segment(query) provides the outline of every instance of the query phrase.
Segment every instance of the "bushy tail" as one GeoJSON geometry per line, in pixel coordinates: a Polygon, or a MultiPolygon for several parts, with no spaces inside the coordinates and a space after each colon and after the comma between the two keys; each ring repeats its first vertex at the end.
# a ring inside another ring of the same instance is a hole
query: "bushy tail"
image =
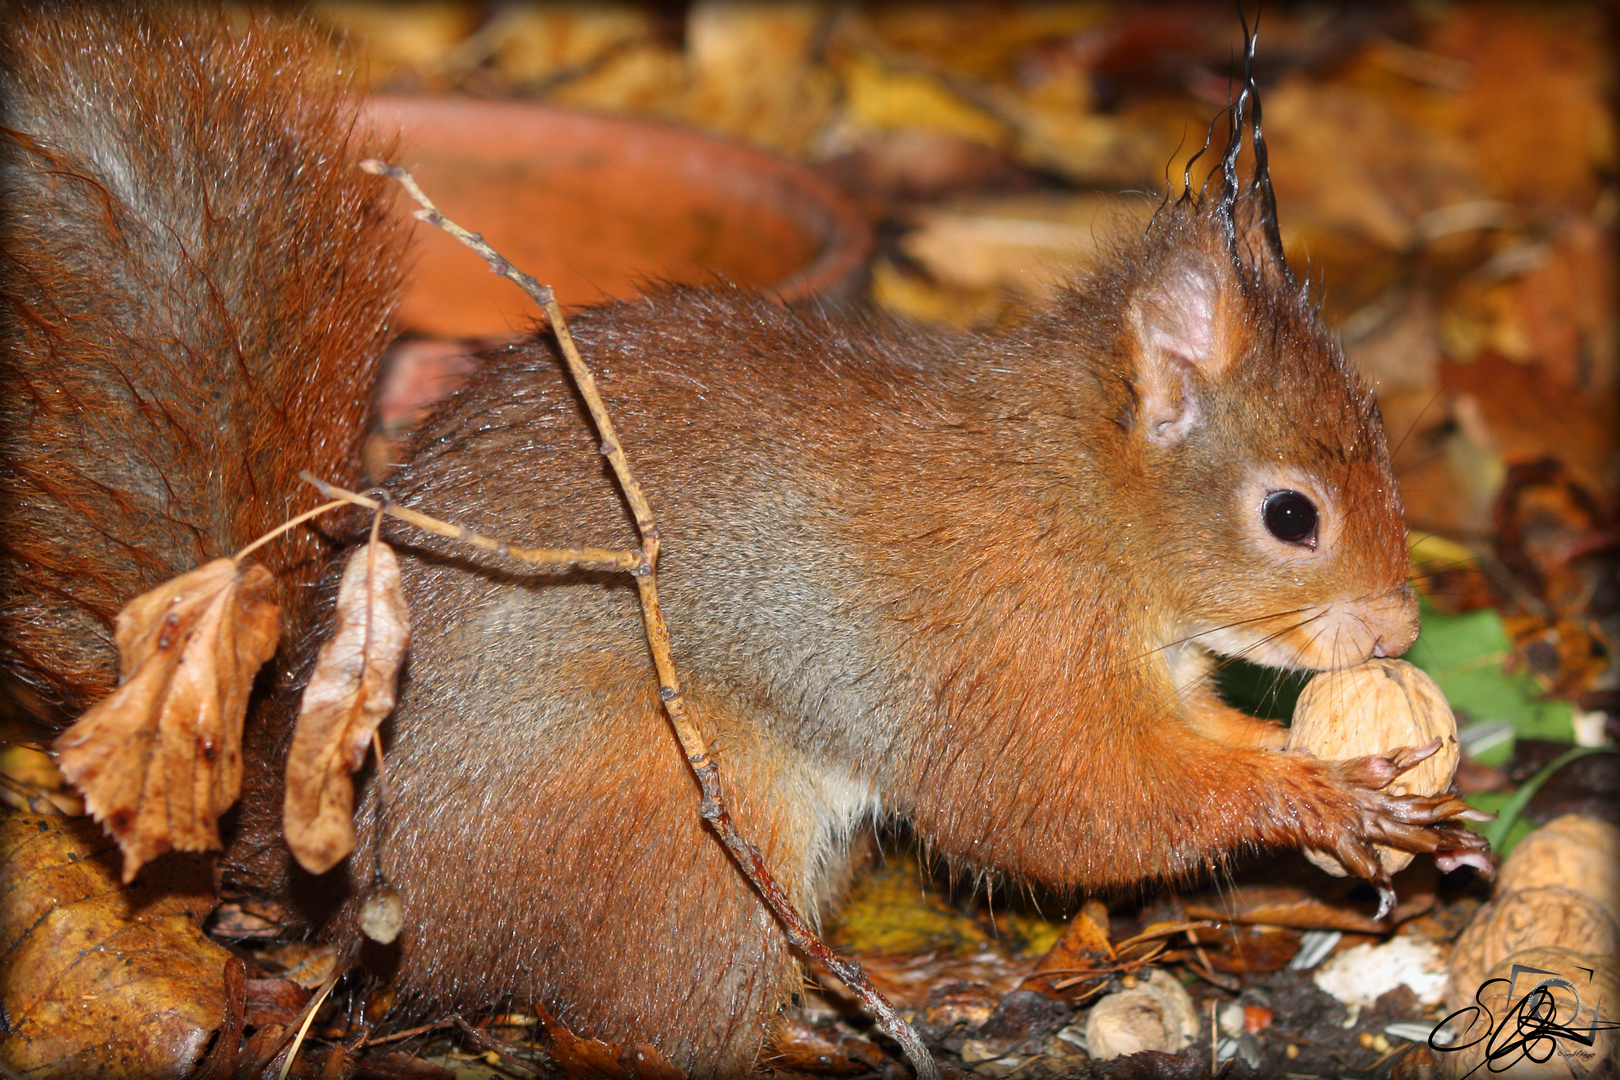
{"type": "MultiPolygon", "coordinates": [[[[47,5],[21,10],[0,7],[0,478],[0,678],[22,684],[44,710],[78,711],[115,683],[111,620],[127,599],[205,560],[231,553],[311,499],[295,480],[298,469],[353,479],[372,381],[401,279],[401,242],[382,183],[353,166],[369,154],[327,43],[314,30],[259,22],[237,27],[223,15],[185,7],[122,12],[117,5],[47,5]]],[[[318,552],[307,535],[267,549],[272,568],[294,582],[318,552]]]]}

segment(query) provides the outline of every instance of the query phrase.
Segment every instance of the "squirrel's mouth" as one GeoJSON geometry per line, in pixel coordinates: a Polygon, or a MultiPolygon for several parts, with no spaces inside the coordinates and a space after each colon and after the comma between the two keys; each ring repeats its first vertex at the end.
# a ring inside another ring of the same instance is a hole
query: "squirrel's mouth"
{"type": "Polygon", "coordinates": [[[1377,596],[1327,602],[1270,617],[1216,628],[1191,636],[1190,643],[1219,656],[1287,670],[1331,670],[1355,666],[1373,658],[1401,656],[1415,640],[1419,626],[1418,604],[1410,589],[1402,587],[1377,596]]]}

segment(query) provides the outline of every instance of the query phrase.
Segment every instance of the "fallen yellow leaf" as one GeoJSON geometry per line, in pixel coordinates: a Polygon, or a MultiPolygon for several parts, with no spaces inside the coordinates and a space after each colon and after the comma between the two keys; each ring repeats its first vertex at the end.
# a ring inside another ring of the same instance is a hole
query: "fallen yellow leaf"
{"type": "Polygon", "coordinates": [[[188,1075],[225,1015],[224,970],[231,954],[205,937],[199,927],[214,902],[208,865],[197,860],[170,860],[133,886],[119,887],[116,848],[89,819],[0,811],[0,1002],[7,1023],[0,1037],[0,1065],[15,1075],[45,1080],[86,1077],[135,1078],[188,1075]]]}

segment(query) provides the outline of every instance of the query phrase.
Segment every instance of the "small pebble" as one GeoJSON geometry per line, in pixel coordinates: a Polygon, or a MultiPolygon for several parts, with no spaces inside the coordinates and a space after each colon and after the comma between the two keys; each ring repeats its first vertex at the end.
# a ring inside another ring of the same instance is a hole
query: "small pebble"
{"type": "Polygon", "coordinates": [[[404,905],[400,894],[391,886],[383,882],[375,882],[366,890],[361,903],[358,919],[360,928],[367,938],[384,945],[391,943],[398,935],[404,924],[404,905]]]}
{"type": "Polygon", "coordinates": [[[963,1043],[959,1053],[964,1063],[970,1065],[998,1058],[1003,1055],[1000,1050],[988,1042],[970,1039],[963,1043]]]}

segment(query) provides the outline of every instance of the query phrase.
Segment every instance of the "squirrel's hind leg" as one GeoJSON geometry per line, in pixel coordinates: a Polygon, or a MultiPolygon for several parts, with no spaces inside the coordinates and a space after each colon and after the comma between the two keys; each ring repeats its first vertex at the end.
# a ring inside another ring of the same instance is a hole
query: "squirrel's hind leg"
{"type": "MultiPolygon", "coordinates": [[[[401,1022],[435,1012],[543,1005],[576,1034],[619,1043],[650,1043],[693,1076],[737,1076],[753,1068],[771,1018],[803,978],[780,927],[699,814],[700,794],[658,702],[656,685],[645,658],[603,655],[548,689],[540,707],[574,717],[575,723],[512,733],[500,747],[456,747],[452,722],[396,732],[389,755],[392,790],[381,863],[385,876],[403,895],[408,918],[395,956],[366,945],[363,953],[391,981],[401,1022]]],[[[796,771],[754,746],[718,749],[732,814],[798,902],[815,904],[815,888],[798,869],[828,862],[825,852],[813,852],[815,824],[783,812],[796,771]]],[[[377,797],[374,784],[359,815],[361,832],[349,875],[356,890],[370,880],[377,797]]],[[[341,941],[357,941],[351,902],[328,931],[341,941]]],[[[712,731],[714,711],[689,689],[688,700],[712,731]]]]}

